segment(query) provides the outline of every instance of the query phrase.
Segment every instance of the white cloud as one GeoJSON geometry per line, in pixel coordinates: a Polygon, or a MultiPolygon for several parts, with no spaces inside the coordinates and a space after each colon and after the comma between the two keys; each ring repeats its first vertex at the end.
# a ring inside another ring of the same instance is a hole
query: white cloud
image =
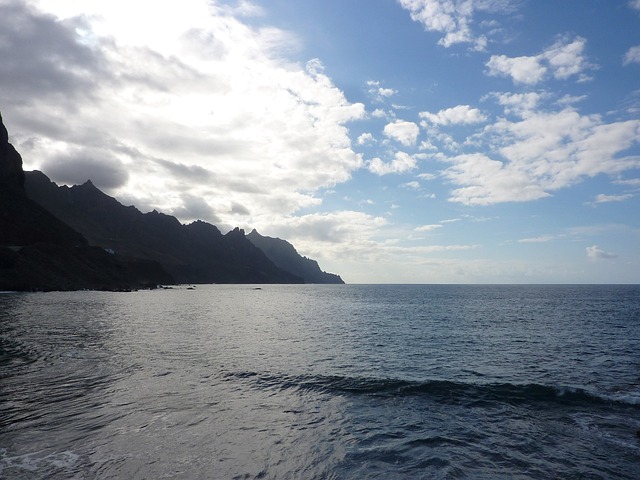
{"type": "Polygon", "coordinates": [[[375,142],[375,140],[372,134],[368,132],[362,134],[357,138],[356,143],[359,145],[365,145],[370,144],[375,142]]]}
{"type": "Polygon", "coordinates": [[[523,118],[533,115],[536,111],[539,104],[544,97],[543,94],[535,92],[529,92],[525,93],[496,93],[492,94],[497,98],[499,104],[504,107],[505,114],[514,114],[523,118]]]}
{"type": "Polygon", "coordinates": [[[417,177],[428,181],[434,180],[438,177],[436,175],[429,173],[422,173],[418,175],[417,176],[417,177]]]}
{"type": "Polygon", "coordinates": [[[529,238],[520,239],[519,238],[518,243],[545,243],[550,241],[554,239],[555,237],[551,235],[544,235],[542,236],[535,237],[529,238]]]}
{"type": "Polygon", "coordinates": [[[542,56],[548,63],[552,71],[555,78],[562,79],[567,79],[572,76],[577,75],[581,81],[589,78],[583,73],[588,69],[593,67],[586,60],[583,54],[585,48],[586,42],[585,38],[577,37],[571,41],[566,36],[561,38],[552,46],[545,51],[542,56]]]}
{"type": "Polygon", "coordinates": [[[527,174],[499,161],[493,160],[482,153],[458,155],[447,160],[454,165],[443,171],[443,176],[461,187],[453,189],[449,200],[469,205],[487,205],[504,202],[514,201],[521,202],[535,200],[549,196],[542,186],[537,184],[530,179],[527,174]]]}
{"type": "MultiPolygon", "coordinates": [[[[0,16],[1,56],[18,55],[21,69],[10,70],[14,77],[6,76],[0,63],[3,85],[0,96],[4,116],[10,120],[27,169],[64,161],[64,153],[80,151],[93,153],[85,165],[89,177],[101,176],[116,197],[178,214],[194,210],[185,203],[194,196],[202,199],[213,208],[209,217],[229,226],[274,213],[284,215],[321,202],[313,193],[349,179],[353,171],[364,165],[361,157],[352,150],[347,123],[365,117],[364,105],[350,102],[325,73],[321,61],[312,59],[305,67],[285,60],[284,55],[298,48],[298,38],[285,31],[270,27],[254,28],[231,16],[230,12],[204,0],[177,3],[142,0],[127,4],[123,14],[122,3],[103,0],[83,2],[41,0],[45,13],[26,7],[12,10],[12,18],[0,16]],[[127,171],[127,176],[107,176],[106,167],[127,171]]],[[[250,2],[239,2],[243,15],[259,13],[250,2]]]]}
{"type": "Polygon", "coordinates": [[[252,16],[261,16],[265,14],[264,9],[261,7],[247,0],[238,0],[236,6],[223,6],[222,10],[232,15],[251,17],[252,16]]]}
{"type": "Polygon", "coordinates": [[[379,81],[370,80],[366,82],[369,87],[368,93],[373,97],[375,101],[380,102],[384,101],[385,99],[397,94],[397,90],[390,88],[381,87],[379,81]]]}
{"type": "Polygon", "coordinates": [[[419,127],[415,123],[401,120],[397,120],[384,126],[384,135],[397,141],[406,146],[410,146],[415,145],[419,132],[419,127]]]}
{"type": "Polygon", "coordinates": [[[623,60],[623,65],[628,65],[634,63],[640,64],[640,45],[636,46],[630,47],[626,53],[623,60]]]}
{"type": "Polygon", "coordinates": [[[530,112],[527,117],[515,122],[503,119],[484,129],[478,138],[485,142],[485,150],[492,153],[472,153],[442,158],[452,165],[443,171],[442,175],[458,187],[451,192],[451,200],[470,205],[485,205],[503,202],[530,201],[550,196],[551,192],[576,184],[584,178],[602,174],[616,176],[624,171],[640,167],[640,157],[622,154],[640,141],[640,120],[604,124],[598,115],[582,116],[572,109],[567,108],[557,112],[530,112]]]}
{"type": "Polygon", "coordinates": [[[420,189],[421,186],[419,182],[417,181],[413,181],[402,184],[401,186],[406,188],[416,190],[420,189]]]}
{"type": "Polygon", "coordinates": [[[464,125],[481,123],[486,121],[486,116],[483,115],[479,109],[470,107],[469,105],[459,105],[451,108],[441,110],[435,114],[428,112],[420,112],[419,116],[436,125],[464,125]]]}
{"type": "Polygon", "coordinates": [[[416,228],[414,230],[418,232],[428,232],[433,231],[437,229],[442,228],[442,224],[431,224],[427,225],[423,225],[416,228]]]}
{"type": "Polygon", "coordinates": [[[467,0],[399,0],[400,5],[410,12],[412,20],[421,23],[427,31],[437,32],[445,35],[437,42],[446,48],[459,43],[472,43],[475,50],[485,50],[489,39],[484,35],[472,32],[473,19],[475,12],[507,13],[512,11],[516,2],[509,0],[485,0],[478,2],[467,0]]]}
{"type": "Polygon", "coordinates": [[[492,55],[486,65],[488,69],[487,73],[491,76],[502,76],[511,77],[515,83],[530,85],[536,84],[547,77],[549,73],[555,78],[565,80],[573,76],[577,76],[579,81],[584,81],[590,79],[585,72],[594,67],[586,59],[583,53],[586,45],[586,40],[580,36],[572,40],[566,36],[562,36],[553,45],[538,55],[532,56],[508,57],[504,55],[492,55]]]}
{"type": "Polygon", "coordinates": [[[504,55],[493,55],[486,65],[489,69],[488,74],[492,76],[510,76],[515,83],[531,84],[535,84],[541,81],[547,73],[547,68],[541,64],[540,58],[536,57],[529,57],[525,56],[510,58],[504,55]]]}
{"type": "Polygon", "coordinates": [[[620,202],[628,200],[634,197],[630,194],[614,195],[598,194],[595,199],[594,203],[601,203],[620,202]]]}
{"type": "Polygon", "coordinates": [[[640,178],[633,178],[635,179],[617,180],[613,182],[621,185],[625,185],[633,187],[640,187],[640,178]]]}
{"type": "Polygon", "coordinates": [[[419,146],[419,150],[423,151],[428,150],[433,151],[438,150],[438,146],[437,148],[431,141],[425,140],[421,142],[419,146]]]}
{"type": "Polygon", "coordinates": [[[385,163],[379,158],[375,158],[368,162],[367,168],[374,174],[381,176],[388,174],[396,174],[405,173],[414,169],[418,166],[415,157],[400,151],[395,154],[394,158],[391,162],[385,163]]]}
{"type": "Polygon", "coordinates": [[[616,254],[610,252],[606,252],[596,245],[592,245],[594,246],[586,247],[586,253],[588,258],[593,259],[610,259],[617,258],[616,254]]]}
{"type": "Polygon", "coordinates": [[[631,0],[629,1],[629,5],[632,9],[639,10],[640,12],[640,0],[631,0]]]}

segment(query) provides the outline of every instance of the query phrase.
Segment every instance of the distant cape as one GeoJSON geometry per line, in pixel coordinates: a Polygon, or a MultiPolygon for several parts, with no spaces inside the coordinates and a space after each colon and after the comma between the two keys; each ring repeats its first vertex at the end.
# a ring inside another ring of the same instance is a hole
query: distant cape
{"type": "Polygon", "coordinates": [[[307,283],[330,284],[344,284],[342,278],[338,275],[322,271],[316,261],[299,255],[293,245],[282,239],[263,236],[254,229],[246,236],[252,243],[263,251],[266,255],[275,265],[300,277],[307,283]]]}

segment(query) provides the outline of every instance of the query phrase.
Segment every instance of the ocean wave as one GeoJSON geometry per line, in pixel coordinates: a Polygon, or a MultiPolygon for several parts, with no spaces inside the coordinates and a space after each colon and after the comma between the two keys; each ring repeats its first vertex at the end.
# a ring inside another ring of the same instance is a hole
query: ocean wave
{"type": "Polygon", "coordinates": [[[228,381],[236,380],[247,381],[258,388],[277,389],[294,389],[342,395],[394,397],[404,397],[417,396],[429,398],[439,403],[476,405],[485,402],[498,402],[516,405],[523,404],[542,404],[547,403],[571,405],[602,405],[613,404],[631,406],[640,406],[640,397],[633,395],[615,395],[603,394],[579,387],[535,384],[491,383],[467,383],[436,379],[432,380],[417,381],[389,378],[352,377],[328,375],[285,375],[251,372],[229,372],[224,375],[228,381]]]}

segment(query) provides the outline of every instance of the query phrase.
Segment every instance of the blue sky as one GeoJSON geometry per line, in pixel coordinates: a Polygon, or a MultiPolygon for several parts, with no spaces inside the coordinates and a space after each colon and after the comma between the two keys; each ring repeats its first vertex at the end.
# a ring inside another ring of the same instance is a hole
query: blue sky
{"type": "Polygon", "coordinates": [[[123,203],[176,215],[182,222],[205,219],[225,231],[235,226],[290,240],[302,254],[317,259],[324,270],[339,273],[349,283],[639,283],[640,273],[640,0],[288,0],[151,2],[145,1],[0,0],[0,107],[14,144],[22,152],[26,169],[41,169],[60,185],[91,181],[123,203]]]}

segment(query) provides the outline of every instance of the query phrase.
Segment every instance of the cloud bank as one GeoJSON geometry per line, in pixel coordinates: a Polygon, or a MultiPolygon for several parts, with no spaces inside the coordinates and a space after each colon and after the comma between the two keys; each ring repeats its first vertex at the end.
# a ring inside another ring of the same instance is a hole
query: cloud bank
{"type": "MultiPolygon", "coordinates": [[[[347,124],[366,115],[363,104],[350,103],[324,72],[322,62],[313,59],[304,66],[285,60],[285,53],[296,48],[296,37],[280,29],[249,27],[218,4],[192,0],[179,3],[142,1],[132,3],[125,17],[114,2],[101,1],[77,3],[62,1],[27,2],[10,0],[0,4],[3,28],[0,32],[0,73],[7,88],[0,90],[0,99],[28,168],[46,168],[56,182],[73,183],[90,179],[111,193],[179,216],[183,220],[192,220],[203,212],[229,226],[254,222],[272,214],[286,215],[321,201],[313,193],[349,179],[353,171],[364,165],[361,156],[352,150],[347,124]],[[192,197],[201,197],[212,209],[193,208],[192,197]]],[[[245,15],[261,13],[242,3],[245,15]]]]}

